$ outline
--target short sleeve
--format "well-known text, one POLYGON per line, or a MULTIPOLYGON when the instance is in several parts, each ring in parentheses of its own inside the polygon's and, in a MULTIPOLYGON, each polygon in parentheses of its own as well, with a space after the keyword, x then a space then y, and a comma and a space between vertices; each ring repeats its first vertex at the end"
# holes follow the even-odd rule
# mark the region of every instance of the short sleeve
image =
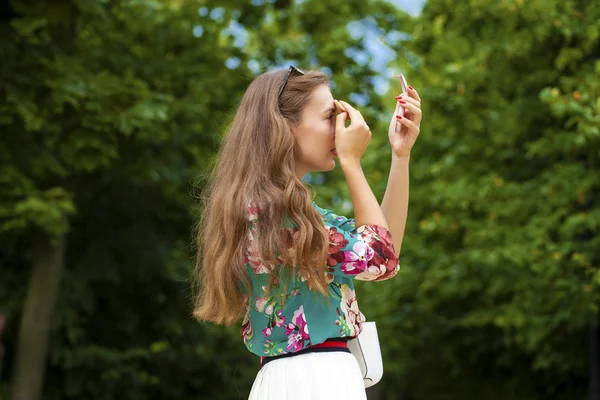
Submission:
POLYGON ((377 281, 389 279, 396 275, 400 267, 398 258, 395 252, 390 231, 385 227, 373 224, 369 224, 355 227, 355 220, 338 215, 331 210, 321 208, 314 204, 318 211, 322 214, 324 223, 329 235, 328 265, 329 273, 340 276, 351 277, 358 280, 377 281))

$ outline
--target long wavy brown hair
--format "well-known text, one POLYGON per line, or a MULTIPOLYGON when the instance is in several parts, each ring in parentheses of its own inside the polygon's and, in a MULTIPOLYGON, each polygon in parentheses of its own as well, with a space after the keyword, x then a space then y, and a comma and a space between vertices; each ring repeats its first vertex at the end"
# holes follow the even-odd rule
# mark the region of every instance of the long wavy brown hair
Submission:
POLYGON ((281 225, 285 217, 290 217, 298 229, 298 236, 294 244, 295 250, 284 265, 299 269, 298 273, 307 280, 308 285, 327 297, 325 273, 329 237, 319 213, 312 205, 313 191, 296 176, 294 157, 297 151, 293 130, 299 125, 304 108, 308 103, 315 88, 330 84, 327 75, 318 71, 309 71, 304 75, 291 75, 282 94, 278 99, 278 93, 288 70, 278 70, 265 73, 255 78, 246 91, 218 150, 215 166, 200 196, 200 217, 197 227, 195 287, 197 291, 193 313, 195 319, 226 325, 233 324, 242 318, 246 310, 246 293, 251 294, 252 286, 244 261, 249 226, 248 209, 250 198, 258 209, 257 227, 261 259, 274 276, 279 265, 274 249, 289 248, 289 235, 282 234, 281 225))

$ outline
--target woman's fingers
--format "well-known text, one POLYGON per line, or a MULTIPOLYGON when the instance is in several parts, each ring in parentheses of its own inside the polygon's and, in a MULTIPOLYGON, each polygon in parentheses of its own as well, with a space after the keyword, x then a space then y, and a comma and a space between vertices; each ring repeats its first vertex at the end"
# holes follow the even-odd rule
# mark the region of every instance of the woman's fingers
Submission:
POLYGON ((341 132, 345 127, 345 123, 348 115, 347 112, 343 111, 336 116, 336 132, 341 132))
POLYGON ((348 113, 350 117, 351 122, 364 122, 364 118, 362 116, 359 111, 354 108, 349 104, 346 102, 342 100, 339 101, 344 108, 348 113))
MULTIPOLYGON (((421 121, 422 116, 422 112, 420 108, 412 102, 402 100, 398 100, 399 105, 404 108, 408 109, 414 118, 413 119, 415 124, 419 125, 421 121)), ((412 101, 416 102, 416 99, 412 101)))
POLYGON ((346 112, 346 109, 342 106, 338 100, 334 100, 334 104, 338 112, 346 112))
POLYGON ((402 123, 403 125, 407 126, 409 133, 414 133, 418 134, 420 130, 419 125, 409 119, 405 117, 397 116, 396 118, 398 122, 402 123))
POLYGON ((416 106, 420 108, 421 106, 421 105, 420 101, 417 100, 406 95, 400 95, 396 97, 396 100, 400 100, 404 101, 408 103, 414 104, 416 106))
POLYGON ((420 102, 421 102, 421 98, 420 97, 415 89, 409 86, 408 88, 408 92, 409 96, 420 102))

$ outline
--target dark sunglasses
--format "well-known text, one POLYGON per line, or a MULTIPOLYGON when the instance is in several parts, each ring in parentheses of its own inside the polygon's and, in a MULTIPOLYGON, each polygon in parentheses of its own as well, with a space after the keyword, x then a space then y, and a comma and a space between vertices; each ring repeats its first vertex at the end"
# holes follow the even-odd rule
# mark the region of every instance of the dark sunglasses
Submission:
POLYGON ((305 72, 299 69, 292 65, 290 65, 287 75, 280 88, 278 95, 278 100, 281 95, 292 73, 293 72, 294 72, 300 75, 305 75, 305 72))

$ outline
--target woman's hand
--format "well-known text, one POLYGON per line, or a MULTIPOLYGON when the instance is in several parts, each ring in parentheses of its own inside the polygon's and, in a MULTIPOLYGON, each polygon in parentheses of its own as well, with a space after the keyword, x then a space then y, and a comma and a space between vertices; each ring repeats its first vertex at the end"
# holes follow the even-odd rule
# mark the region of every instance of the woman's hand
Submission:
POLYGON ((419 134, 422 115, 421 108, 421 100, 416 90, 409 86, 407 95, 401 95, 396 98, 397 102, 395 111, 391 119, 388 132, 389 141, 395 156, 402 158, 409 157, 412 148, 419 134), (398 130, 396 133, 396 126, 398 126, 398 130))
POLYGON ((371 131, 360 112, 344 101, 339 101, 335 100, 334 103, 339 113, 336 118, 335 141, 336 151, 340 164, 347 162, 355 162, 360 163, 360 160, 371 140, 371 131), (347 128, 346 125, 346 119, 350 119, 351 123, 347 128))

